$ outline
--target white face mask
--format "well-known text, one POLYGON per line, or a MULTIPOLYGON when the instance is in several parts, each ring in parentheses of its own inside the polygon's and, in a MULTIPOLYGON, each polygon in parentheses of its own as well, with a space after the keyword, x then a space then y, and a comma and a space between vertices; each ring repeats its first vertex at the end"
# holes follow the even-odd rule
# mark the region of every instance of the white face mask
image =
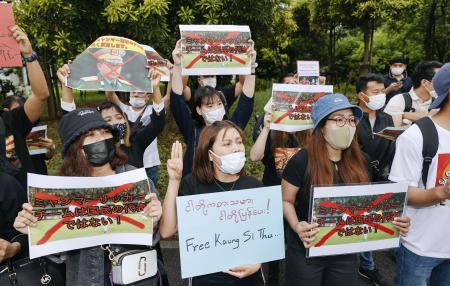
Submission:
POLYGON ((432 98, 437 98, 438 96, 436 91, 434 90, 429 92, 431 93, 430 94, 432 98))
POLYGON ((354 127, 347 125, 340 127, 334 124, 324 129, 324 137, 326 141, 333 149, 338 150, 344 150, 350 147, 356 131, 356 127, 354 127))
POLYGON ((217 80, 216 77, 206 77, 208 78, 203 78, 201 82, 202 82, 203 86, 209 86, 213 88, 215 88, 217 84, 217 80))
POLYGON ((221 156, 216 155, 213 151, 210 150, 211 153, 222 161, 220 166, 218 165, 219 169, 224 173, 233 175, 239 173, 242 169, 244 166, 246 160, 245 153, 243 152, 236 152, 229 154, 221 156))
POLYGON ((207 112, 202 115, 204 120, 206 124, 213 124, 214 122, 223 120, 223 118, 225 114, 225 110, 223 106, 220 107, 214 110, 207 112))
POLYGON ((132 107, 136 107, 137 108, 145 106, 146 102, 145 98, 135 97, 130 97, 130 98, 129 102, 132 107))
POLYGON ((369 97, 368 95, 369 101, 370 102, 365 102, 368 108, 375 111, 380 109, 384 107, 386 100, 386 94, 384 93, 378 93, 380 94, 373 95, 369 97))
POLYGON ((392 75, 396 76, 400 75, 404 72, 404 68, 402 67, 392 67, 390 68, 392 75))

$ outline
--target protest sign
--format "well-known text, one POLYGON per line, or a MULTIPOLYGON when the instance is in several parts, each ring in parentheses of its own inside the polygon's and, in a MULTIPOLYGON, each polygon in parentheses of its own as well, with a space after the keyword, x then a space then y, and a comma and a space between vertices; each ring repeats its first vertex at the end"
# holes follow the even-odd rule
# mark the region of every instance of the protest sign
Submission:
POLYGON ((34 215, 38 219, 36 227, 29 227, 30 258, 38 257, 60 252, 107 244, 125 244, 152 245, 153 220, 141 214, 147 203, 144 198, 150 192, 148 180, 144 168, 131 171, 115 175, 100 177, 77 177, 45 176, 28 173, 28 192, 29 202, 33 207, 34 215))
POLYGON ((8 3, 4 3, 0 2, 0 60, 0 67, 22 67, 22 59, 20 50, 17 41, 13 38, 10 30, 15 24, 14 16, 12 6, 12 4, 8 3))
POLYGON ((30 155, 44 154, 48 152, 47 148, 42 148, 42 140, 40 139, 47 138, 47 125, 42 125, 44 126, 39 126, 33 127, 29 134, 27 135, 26 140, 27 147, 30 155))
POLYGON ((395 217, 402 216, 406 202, 408 183, 383 183, 381 184, 317 187, 313 187, 310 211, 310 221, 316 221, 319 225, 319 232, 311 248, 307 252, 308 257, 344 254, 399 247, 400 232, 391 224, 395 217))
POLYGON ((333 86, 329 85, 305 85, 283 84, 273 84, 272 93, 272 122, 269 127, 273 130, 277 130, 291 132, 306 130, 312 128, 313 124, 311 114, 312 107, 317 100, 326 94, 329 94, 333 92, 333 86))
POLYGON ((401 128, 391 127, 387 127, 382 130, 373 134, 378 136, 389 140, 394 141, 406 130, 406 128, 400 127, 401 128))
POLYGON ((274 159, 276 171, 279 177, 281 178, 283 172, 286 166, 289 161, 297 152, 301 150, 301 148, 300 147, 292 148, 288 148, 278 147, 274 149, 274 159))
POLYGON ((170 81, 170 69, 172 65, 167 59, 165 59, 158 54, 153 48, 147 45, 142 45, 145 51, 147 59, 147 63, 148 67, 154 70, 160 74, 161 76, 161 80, 162 82, 166 82, 170 81))
POLYGON ((319 62, 317 61, 297 61, 297 70, 298 80, 299 84, 306 85, 319 85, 319 79, 320 73, 319 62))
MULTIPOLYGON (((443 186, 450 180, 450 153, 442 153, 437 155, 437 168, 435 185, 436 187, 443 186)), ((446 203, 441 201, 441 205, 445 205, 446 203)))
POLYGON ((74 61, 70 66, 71 73, 67 80, 66 85, 71 88, 82 90, 118 91, 127 92, 152 92, 152 88, 151 81, 148 77, 147 60, 145 52, 141 45, 131 40, 125 38, 113 36, 104 36, 99 38, 82 53, 76 57, 74 61))
POLYGON ((220 25, 180 25, 180 30, 182 41, 182 75, 224 75, 247 74, 251 74, 251 60, 247 55, 247 49, 251 47, 251 34, 248 26, 220 25))
POLYGON ((280 186, 270 187, 178 197, 176 198, 178 223, 179 243, 182 278, 191 277, 227 270, 240 265, 260 263, 284 258, 284 240, 281 190, 280 186))

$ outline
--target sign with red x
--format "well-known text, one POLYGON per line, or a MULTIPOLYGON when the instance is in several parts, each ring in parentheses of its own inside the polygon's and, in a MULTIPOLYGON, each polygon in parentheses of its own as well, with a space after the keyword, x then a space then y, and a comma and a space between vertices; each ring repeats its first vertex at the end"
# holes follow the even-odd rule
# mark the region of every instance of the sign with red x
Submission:
POLYGON ((182 42, 182 58, 181 62, 183 75, 226 75, 247 74, 251 74, 251 58, 246 54, 251 45, 251 34, 248 26, 220 25, 180 25, 180 31, 182 42))
POLYGON ((145 196, 150 192, 147 178, 144 168, 107 177, 63 177, 29 174, 28 181, 29 202, 33 207, 34 215, 37 219, 37 225, 30 228, 30 257, 34 258, 59 252, 106 244, 128 244, 151 245, 153 229, 153 219, 142 214, 146 205, 145 196))
POLYGON ((333 86, 329 85, 309 85, 287 84, 273 84, 271 101, 270 105, 272 113, 272 122, 270 126, 271 129, 289 132, 293 132, 305 130, 312 128, 313 124, 311 114, 312 107, 317 100, 324 95, 333 93, 333 86))
POLYGON ((344 254, 390 248, 399 246, 400 233, 391 222, 397 217, 402 216, 406 201, 408 185, 404 183, 384 183, 382 184, 359 185, 320 187, 312 187, 312 192, 310 214, 310 221, 319 223, 319 232, 307 254, 308 257, 344 254))
POLYGON ((122 37, 110 36, 104 36, 99 38, 93 43, 70 64, 71 73, 67 80, 66 85, 71 88, 81 90, 119 91, 126 92, 152 92, 152 88, 151 81, 148 77, 148 70, 146 54, 143 47, 136 42, 122 37))
POLYGON ((147 59, 147 62, 149 69, 153 69, 161 75, 161 80, 162 82, 166 82, 170 81, 170 71, 172 67, 173 66, 169 60, 165 59, 153 48, 147 45, 142 45, 145 51, 147 59))

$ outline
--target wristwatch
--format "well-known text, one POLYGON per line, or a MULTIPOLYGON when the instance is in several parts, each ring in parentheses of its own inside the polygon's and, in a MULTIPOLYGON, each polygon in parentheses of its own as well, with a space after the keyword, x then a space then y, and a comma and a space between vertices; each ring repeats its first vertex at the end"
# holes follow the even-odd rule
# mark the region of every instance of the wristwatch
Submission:
POLYGON ((37 60, 38 56, 37 58, 37 55, 35 51, 32 51, 32 55, 30 57, 26 57, 22 55, 22 58, 24 62, 29 62, 29 63, 34 61, 37 60))

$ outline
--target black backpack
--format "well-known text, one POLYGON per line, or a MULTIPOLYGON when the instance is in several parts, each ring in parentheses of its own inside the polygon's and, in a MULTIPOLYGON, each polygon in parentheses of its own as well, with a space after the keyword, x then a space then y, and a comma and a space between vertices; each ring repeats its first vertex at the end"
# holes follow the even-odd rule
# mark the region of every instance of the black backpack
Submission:
POLYGON ((430 117, 425 117, 416 121, 415 123, 419 128, 422 134, 423 140, 422 157, 423 155, 422 176, 422 181, 424 186, 426 190, 427 179, 430 165, 434 157, 437 153, 439 145, 439 140, 438 133, 436 127, 430 117))
MULTIPOLYGON (((415 110, 412 106, 412 100, 411 96, 409 92, 407 92, 402 94, 403 98, 404 98, 405 104, 404 112, 415 112, 415 110)), ((432 96, 432 101, 433 103, 434 99, 432 96)))

